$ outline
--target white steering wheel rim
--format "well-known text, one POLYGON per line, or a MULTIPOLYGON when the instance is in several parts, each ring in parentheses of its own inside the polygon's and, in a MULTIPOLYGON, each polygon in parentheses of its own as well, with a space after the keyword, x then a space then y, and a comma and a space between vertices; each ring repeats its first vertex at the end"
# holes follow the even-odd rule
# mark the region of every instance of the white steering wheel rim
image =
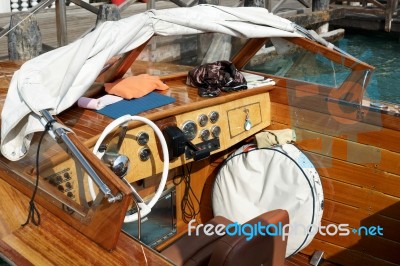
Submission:
MULTIPOLYGON (((116 119, 107 126, 102 133, 94 146, 93 151, 100 160, 104 154, 98 151, 101 144, 108 134, 118 126, 131 121, 139 121, 144 123, 148 125, 153 129, 160 141, 162 149, 164 161, 163 164, 163 171, 159 186, 155 194, 148 204, 143 203, 139 204, 141 211, 141 216, 143 217, 149 213, 160 197, 163 191, 168 177, 169 167, 169 158, 168 147, 166 143, 165 139, 160 129, 150 120, 144 117, 127 115, 125 115, 116 119)), ((92 179, 88 175, 88 180, 89 192, 93 200, 97 197, 94 187, 94 183, 92 179)), ((124 222, 126 223, 133 222, 138 220, 138 212, 130 215, 125 216, 124 222)), ((133 189, 132 185, 130 189, 133 189)))

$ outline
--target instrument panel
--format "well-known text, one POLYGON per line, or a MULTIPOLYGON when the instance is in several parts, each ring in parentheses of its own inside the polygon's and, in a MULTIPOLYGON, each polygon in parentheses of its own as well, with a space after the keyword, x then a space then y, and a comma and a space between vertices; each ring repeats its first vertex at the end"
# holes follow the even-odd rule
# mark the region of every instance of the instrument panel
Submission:
MULTIPOLYGON (((207 149, 213 154, 226 149, 261 130, 270 124, 270 108, 269 93, 265 93, 254 95, 180 114, 167 118, 177 127, 182 131, 187 141, 189 141, 199 149, 207 149)), ((120 149, 119 153, 126 155, 130 160, 130 169, 126 177, 127 181, 132 182, 161 173, 163 165, 163 158, 156 134, 150 126, 142 124, 133 128, 128 129, 120 149)), ((79 203, 83 198, 90 199, 86 176, 76 166, 72 158, 42 171, 44 179, 68 197, 79 203), (84 187, 85 197, 78 194, 79 187, 84 187)), ((184 154, 170 161, 170 170, 192 161, 194 156, 187 150, 184 154)))

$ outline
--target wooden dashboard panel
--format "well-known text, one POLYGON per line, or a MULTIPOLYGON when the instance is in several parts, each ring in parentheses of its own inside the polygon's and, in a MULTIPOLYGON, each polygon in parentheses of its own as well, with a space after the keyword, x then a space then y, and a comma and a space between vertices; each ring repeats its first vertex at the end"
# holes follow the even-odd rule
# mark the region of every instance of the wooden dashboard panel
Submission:
MULTIPOLYGON (((104 235, 88 228, 96 228, 107 224, 102 224, 98 217, 108 216, 111 211, 116 215, 124 214, 125 209, 107 203, 98 197, 108 208, 99 207, 97 199, 94 203, 88 191, 87 179, 75 162, 71 159, 63 145, 58 143, 46 135, 41 145, 40 156, 36 156, 40 134, 35 134, 28 154, 19 161, 8 161, 4 157, 0 157, 3 173, 2 178, 27 195, 31 195, 36 178, 36 160, 40 168, 40 177, 37 201, 53 213, 81 232, 93 239, 98 243, 104 243, 104 235)), ((185 84, 186 74, 181 72, 176 74, 167 73, 162 79, 171 89, 161 92, 176 99, 174 103, 163 106, 138 114, 155 122, 173 121, 177 127, 182 128, 186 121, 193 121, 198 128, 198 133, 194 137, 192 141, 194 145, 203 145, 205 141, 199 137, 202 130, 212 130, 215 125, 219 127, 221 132, 218 138, 211 134, 210 141, 219 142, 212 154, 221 152, 268 126, 270 122, 270 111, 269 92, 275 86, 268 86, 231 93, 223 93, 219 96, 214 98, 203 98, 199 96, 196 89, 185 84), (202 127, 199 123, 199 116, 204 115, 209 117, 212 112, 218 112, 220 118, 214 123, 209 122, 202 127), (244 127, 246 121, 250 121, 252 126, 247 131, 244 127)), ((131 171, 126 178, 131 182, 145 178, 148 185, 162 170, 162 161, 160 157, 156 138, 152 130, 147 126, 135 121, 130 123, 127 137, 122 146, 121 152, 132 158, 131 171), (150 141, 143 147, 137 143, 136 136, 141 132, 148 132, 150 141), (148 148, 151 152, 148 161, 141 161, 138 154, 142 148, 148 148)), ((74 138, 79 140, 84 151, 89 153, 102 132, 113 119, 93 111, 73 106, 57 116, 58 120, 71 129, 75 134, 74 138)), ((193 160, 184 154, 171 161, 170 169, 177 169, 177 167, 193 160)), ((107 249, 113 249, 118 236, 119 224, 115 223, 112 240, 103 245, 107 249)), ((90 92, 102 90, 102 84, 94 84, 90 92)), ((146 67, 139 70, 132 68, 131 73, 137 75, 146 67)), ((6 94, 1 94, 0 107, 4 100, 6 94)), ((92 94, 93 98, 101 94, 92 94)))
MULTIPOLYGON (((39 186, 36 201, 45 208, 71 226, 108 250, 114 249, 117 243, 120 230, 120 222, 113 224, 126 210, 125 202, 124 208, 105 202, 104 198, 98 197, 103 204, 99 204, 99 200, 92 202, 88 192, 87 179, 75 162, 70 157, 63 146, 46 135, 40 147, 39 157, 36 156, 40 134, 35 134, 28 154, 19 161, 9 161, 0 156, 0 162, 2 169, 1 177, 23 193, 31 196, 37 175, 36 160, 40 166, 39 186), (110 217, 114 217, 104 222, 98 217, 110 217), (104 228, 111 229, 109 234, 104 233, 104 228)), ((182 128, 186 121, 191 120, 196 124, 199 130, 192 141, 196 146, 205 141, 199 137, 201 130, 211 130, 215 126, 220 127, 221 132, 218 138, 218 148, 212 151, 212 154, 225 150, 235 144, 261 130, 270 124, 270 111, 269 92, 273 86, 259 88, 232 93, 222 93, 219 97, 211 98, 201 98, 197 93, 197 89, 185 84, 186 75, 182 73, 162 77, 163 81, 171 88, 163 93, 176 99, 174 103, 150 110, 139 114, 155 122, 172 119, 178 128, 182 128), (198 119, 201 114, 209 117, 211 112, 218 112, 219 117, 218 121, 201 126, 198 119), (252 127, 246 130, 244 126, 246 121, 251 121, 252 127)), ((161 172, 162 162, 158 150, 156 137, 149 127, 138 122, 130 122, 127 137, 120 151, 131 157, 132 165, 132 170, 128 177, 131 182, 153 176, 161 172), (144 147, 137 143, 136 136, 141 132, 147 132, 151 139, 145 147, 150 149, 151 155, 149 161, 141 161, 137 153, 144 147)), ((56 117, 76 134, 74 138, 81 140, 83 151, 88 152, 93 147, 101 133, 113 120, 94 111, 73 106, 56 117)), ((170 169, 175 168, 193 160, 183 155, 171 162, 170 169)), ((93 84, 93 90, 98 92, 102 88, 102 84, 93 84)), ((0 96, 0 108, 4 101, 6 89, 0 96)), ((145 183, 151 182, 155 178, 148 178, 145 183)), ((217 139, 214 135, 210 139, 217 139)), ((132 68, 132 73, 137 74, 132 68)))
MULTIPOLYGON (((213 154, 226 149, 261 130, 270 124, 270 105, 268 92, 264 92, 259 94, 247 96, 223 103, 219 103, 214 105, 186 112, 173 116, 173 120, 176 121, 176 126, 181 129, 186 122, 190 121, 196 124, 197 128, 197 133, 192 141, 194 145, 208 142, 203 140, 200 135, 202 130, 212 131, 214 127, 220 127, 220 134, 217 138, 210 132, 209 140, 219 141, 219 148, 210 153, 213 154), (206 125, 201 126, 198 118, 202 115, 208 116, 208 121, 206 125), (218 113, 219 117, 217 121, 213 123, 210 118, 210 113, 218 113), (247 131, 244 126, 247 119, 251 123, 251 127, 247 131)), ((127 132, 126 136, 119 152, 129 157, 131 162, 131 168, 126 178, 131 182, 135 181, 161 173, 163 166, 163 161, 158 148, 158 139, 150 126, 142 124, 131 123, 131 127, 127 132), (146 145, 140 145, 137 140, 137 136, 141 133, 147 133, 150 139, 146 145), (141 160, 139 154, 144 149, 148 149, 150 153, 149 159, 145 161, 141 160)), ((79 203, 81 202, 78 195, 79 187, 83 185, 87 199, 91 199, 88 192, 87 177, 83 177, 83 173, 77 170, 75 163, 71 158, 63 161, 48 165, 43 171, 42 175, 46 181, 68 197, 79 203), (79 174, 83 179, 83 183, 79 184, 79 174)), ((179 157, 170 161, 170 170, 194 160, 187 158, 185 154, 179 157)))

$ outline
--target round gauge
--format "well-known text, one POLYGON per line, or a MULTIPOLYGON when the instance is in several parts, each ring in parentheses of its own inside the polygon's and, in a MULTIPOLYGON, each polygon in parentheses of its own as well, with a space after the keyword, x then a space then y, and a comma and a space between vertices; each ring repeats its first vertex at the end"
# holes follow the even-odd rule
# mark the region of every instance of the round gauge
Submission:
POLYGON ((203 129, 202 131, 201 129, 200 136, 203 141, 207 141, 209 139, 210 135, 210 131, 207 129, 203 129))
POLYGON ((199 115, 198 119, 198 123, 199 123, 201 127, 203 127, 208 123, 208 119, 207 115, 203 114, 202 114, 200 115, 199 115))
POLYGON ((185 121, 182 126, 182 130, 186 139, 188 140, 192 140, 196 137, 197 133, 197 126, 195 122, 190 120, 186 121, 185 121))
POLYGON ((140 148, 139 155, 141 161, 146 161, 150 158, 151 152, 149 148, 142 148, 141 150, 140 148))
POLYGON ((148 133, 144 132, 140 132, 137 136, 137 140, 138 144, 142 146, 147 144, 149 140, 149 136, 148 133))
POLYGON ((215 111, 212 111, 209 115, 209 116, 211 123, 216 123, 218 121, 219 117, 219 113, 215 111))
POLYGON ((221 132, 221 128, 218 126, 214 126, 211 128, 211 132, 213 136, 213 137, 218 138, 221 132))

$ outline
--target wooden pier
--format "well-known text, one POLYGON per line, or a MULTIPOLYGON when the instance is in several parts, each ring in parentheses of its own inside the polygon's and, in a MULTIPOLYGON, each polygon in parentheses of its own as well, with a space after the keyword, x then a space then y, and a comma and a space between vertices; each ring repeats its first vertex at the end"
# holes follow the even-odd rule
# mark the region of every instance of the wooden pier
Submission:
POLYGON ((337 27, 351 28, 358 29, 378 31, 382 31, 400 33, 400 23, 399 0, 393 0, 377 1, 373 0, 357 1, 346 1, 336 0, 334 5, 331 6, 334 8, 340 8, 344 9, 345 17, 339 20, 332 21, 331 24, 337 27))
MULTIPOLYGON (((330 2, 319 0, 265 0, 265 5, 274 13, 293 21, 302 26, 315 29, 324 24, 328 23, 336 28, 352 28, 382 31, 400 32, 400 12, 397 12, 399 0, 363 0, 357 1, 331 0, 330 2), (324 10, 318 10, 318 3, 326 2, 324 10)), ((47 8, 36 13, 34 17, 40 30, 42 46, 42 53, 73 41, 82 36, 94 28, 96 24, 97 16, 94 12, 99 9, 99 4, 95 4, 94 8, 85 9, 78 6, 73 6, 65 8, 65 19, 66 23, 65 32, 61 34, 65 36, 65 40, 60 41, 60 30, 57 14, 57 8, 47 8)), ((142 12, 152 6, 151 5, 133 0, 128 0, 129 4, 123 10, 120 14, 122 18, 130 16, 134 14, 142 12)), ((184 5, 186 0, 173 0, 169 1, 153 1, 153 8, 160 9, 178 7, 178 4, 184 5)), ((9 60, 8 36, 0 37, 0 60, 9 60)), ((4 13, 0 15, 0 31, 7 27, 3 26, 10 24, 10 18, 13 13, 4 13)), ((234 6, 243 5, 243 2, 236 0, 213 0, 224 6, 234 6)), ((200 3, 204 2, 212 0, 200 0, 200 3)), ((21 16, 28 16, 30 13, 25 13, 21 16)))
MULTIPOLYGON (((312 4, 312 0, 289 0, 283 1, 274 0, 272 1, 267 1, 265 5, 269 5, 274 13, 287 18, 305 27, 310 27, 328 22, 333 19, 339 19, 344 17, 344 11, 339 8, 335 9, 321 10, 313 12, 312 4)), ((97 15, 86 9, 76 6, 66 8, 66 29, 67 43, 74 41, 88 32, 95 27, 96 23, 97 15)), ((57 30, 56 9, 44 9, 34 15, 40 30, 43 46, 43 52, 59 47, 60 43, 57 37, 57 30)), ((131 0, 131 4, 120 13, 122 18, 145 11, 149 5, 147 4, 131 0)), ((154 2, 154 8, 159 9, 178 7, 176 3, 183 2, 180 0, 158 1, 154 2)), ((8 60, 8 38, 5 36, 0 39, 0 60, 8 60)), ((234 6, 243 5, 243 2, 236 0, 220 0, 218 5, 227 6, 234 6)), ((0 14, 0 27, 9 24, 12 13, 0 14)))

